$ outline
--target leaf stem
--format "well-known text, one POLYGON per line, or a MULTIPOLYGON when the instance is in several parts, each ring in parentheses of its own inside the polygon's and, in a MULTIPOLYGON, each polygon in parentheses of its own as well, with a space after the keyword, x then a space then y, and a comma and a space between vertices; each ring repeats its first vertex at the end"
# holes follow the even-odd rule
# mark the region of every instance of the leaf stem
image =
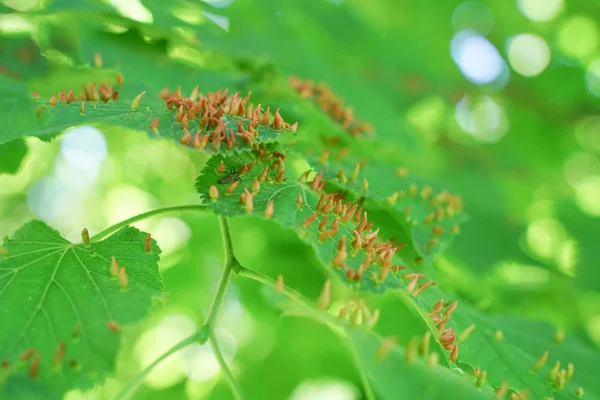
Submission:
MULTIPOLYGON (((277 288, 277 281, 272 278, 268 276, 258 272, 242 266, 239 266, 237 273, 238 275, 257 281, 275 288, 277 288)), ((308 299, 301 294, 294 290, 284 285, 282 289, 285 295, 304 307, 311 310, 317 307, 308 299)))
MULTIPOLYGON (((209 341, 229 386, 236 399, 243 399, 241 388, 235 380, 220 350, 214 333, 213 326, 226 291, 231 275, 231 271, 241 267, 234 254, 228 222, 223 216, 219 218, 224 245, 225 255, 225 262, 219 283, 203 327, 190 336, 177 343, 136 375, 116 396, 114 400, 124 400, 130 398, 142 381, 158 364, 171 355, 191 344, 198 343, 203 344, 209 341)), ((156 210, 126 220, 96 235, 101 237, 130 223, 163 212, 191 209, 205 209, 205 206, 180 206, 156 210)))
POLYGON ((145 368, 141 371, 115 396, 115 400, 122 400, 129 399, 143 380, 145 378, 149 375, 154 368, 168 357, 189 345, 199 342, 200 344, 204 344, 208 339, 208 335, 209 331, 207 327, 203 327, 192 334, 174 345, 145 368))
POLYGON ((160 214, 171 212, 184 211, 205 211, 208 207, 205 205, 185 205, 181 206, 172 206, 168 207, 160 208, 143 213, 139 214, 128 219, 122 221, 114 225, 107 228, 102 231, 91 237, 90 241, 98 241, 123 227, 144 219, 160 214))
POLYGON ((219 364, 227 382, 233 395, 236 400, 240 400, 244 398, 242 394, 241 388, 238 384, 233 375, 230 369, 229 369, 220 349, 215 335, 213 330, 211 328, 209 336, 209 342, 216 358, 219 364))
POLYGON ((243 399, 242 391, 227 364, 221 352, 214 334, 213 325, 215 321, 226 291, 231 275, 232 270, 240 267, 239 263, 235 257, 233 247, 228 221, 225 217, 219 217, 224 248, 225 256, 225 262, 217 290, 214 297, 207 317, 205 323, 209 330, 209 340, 216 358, 224 374, 226 380, 233 394, 235 399, 243 399))

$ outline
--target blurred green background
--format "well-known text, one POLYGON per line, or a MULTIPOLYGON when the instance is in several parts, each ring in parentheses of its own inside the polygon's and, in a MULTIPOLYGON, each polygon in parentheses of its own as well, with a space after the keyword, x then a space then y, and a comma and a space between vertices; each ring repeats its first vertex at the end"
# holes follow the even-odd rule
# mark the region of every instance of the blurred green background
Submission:
MULTIPOLYGON (((582 0, 409 1, 405 0, 300 0, 134 1, 4 0, 0 17, 0 73, 21 80, 52 85, 67 68, 91 62, 96 50, 122 67, 126 79, 148 81, 161 87, 176 86, 181 79, 198 82, 204 91, 231 84, 233 90, 251 90, 262 103, 280 106, 287 121, 297 118, 306 129, 317 134, 331 130, 331 122, 289 100, 288 74, 326 83, 356 109, 356 115, 376 126, 375 138, 370 145, 388 165, 404 165, 417 174, 437 179, 462 196, 470 219, 448 251, 435 260, 441 287, 485 310, 548 321, 600 346, 600 225, 600 3, 582 0)), ((150 141, 140 132, 79 127, 48 143, 32 138, 0 145, 0 234, 11 234, 24 222, 38 217, 74 241, 84 225, 93 233, 130 216, 161 206, 199 202, 192 184, 207 158, 166 141, 150 141)), ((251 398, 327 399, 358 399, 362 397, 358 375, 346 351, 331 331, 305 319, 282 317, 269 303, 259 285, 236 278, 228 293, 216 330, 224 352, 251 398)), ((168 307, 157 307, 151 319, 127 331, 116 377, 90 393, 71 392, 66 399, 109 399, 145 365, 200 324, 210 302, 223 261, 217 218, 207 215, 167 215, 135 224, 153 234, 163 251, 160 265, 168 295, 168 307)), ((239 217, 232 222, 235 248, 243 264, 274 277, 282 273, 287 284, 314 300, 327 277, 312 252, 291 233, 265 221, 239 217)), ((188 348, 159 365, 136 395, 136 399, 189 398, 230 398, 209 347, 188 348)), ((423 330, 423 322, 395 298, 388 296, 372 301, 393 317, 381 321, 379 333, 400 335, 402 343, 423 330)), ((334 287, 339 298, 352 298, 344 288, 334 287)))

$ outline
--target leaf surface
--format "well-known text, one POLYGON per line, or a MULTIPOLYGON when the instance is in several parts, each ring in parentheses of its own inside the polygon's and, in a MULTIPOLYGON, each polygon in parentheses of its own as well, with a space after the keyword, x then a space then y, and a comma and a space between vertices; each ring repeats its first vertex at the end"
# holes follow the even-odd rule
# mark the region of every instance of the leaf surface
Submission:
POLYGON ((9 322, 0 332, 0 360, 7 362, 10 368, 25 372, 59 394, 73 387, 88 388, 114 370, 116 354, 120 343, 119 327, 135 322, 146 316, 155 298, 161 294, 163 287, 157 264, 160 250, 153 239, 149 244, 152 251, 146 252, 146 234, 131 227, 125 227, 104 240, 87 245, 70 243, 57 232, 40 221, 33 221, 23 226, 3 244, 5 256, 0 259, 0 320, 9 322), (128 283, 124 285, 110 274, 112 257, 126 273, 128 283), (37 362, 39 366, 36 373, 33 365, 37 362))
POLYGON ((263 218, 270 218, 283 226, 295 230, 305 242, 313 246, 323 264, 332 270, 344 283, 358 291, 382 292, 391 288, 397 289, 406 286, 399 278, 406 267, 413 264, 413 260, 406 258, 408 243, 392 243, 378 238, 377 226, 367 227, 370 223, 368 216, 364 223, 365 216, 358 199, 345 198, 342 192, 327 193, 312 188, 310 184, 299 182, 291 171, 281 168, 277 156, 263 163, 255 155, 245 152, 234 156, 218 155, 212 157, 206 164, 196 182, 196 188, 202 199, 206 201, 210 210, 217 214, 232 217, 242 215, 253 215, 263 218), (252 193, 252 207, 248 210, 240 198, 245 192, 252 193), (255 165, 245 174, 238 173, 245 165, 249 165, 256 161, 255 165), (218 191, 218 199, 212 200, 210 196, 211 185, 218 191), (239 175, 240 181, 228 195, 227 190, 235 183, 233 178, 239 175), (360 242, 353 242, 356 238, 355 230, 360 230, 360 242), (268 216, 267 207, 272 202, 273 209, 272 215, 268 216), (267 171, 265 181, 258 181, 265 169, 267 171), (223 178, 232 178, 230 183, 218 183, 223 178), (340 250, 342 238, 345 238, 345 251, 340 250), (387 262, 384 260, 388 250, 391 254, 387 262), (218 173, 222 161, 225 171, 218 173), (258 191, 254 191, 255 179, 259 187, 258 191), (281 172, 283 181, 278 182, 278 176, 281 172), (299 195, 302 205, 298 205, 299 195), (323 205, 331 201, 329 206, 323 205))

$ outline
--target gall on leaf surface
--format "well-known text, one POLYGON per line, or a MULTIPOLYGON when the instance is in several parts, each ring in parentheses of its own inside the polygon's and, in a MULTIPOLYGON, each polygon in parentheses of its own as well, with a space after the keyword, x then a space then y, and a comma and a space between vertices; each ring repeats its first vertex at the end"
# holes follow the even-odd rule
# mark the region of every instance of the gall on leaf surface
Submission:
POLYGON ((400 289, 408 284, 400 279, 412 261, 404 256, 404 251, 408 245, 383 240, 378 237, 377 226, 371 225, 370 219, 364 220, 364 212, 358 200, 347 197, 341 192, 326 193, 312 188, 313 183, 301 183, 287 167, 282 173, 278 156, 274 156, 263 162, 261 156, 247 152, 229 156, 217 155, 210 158, 196 181, 196 188, 201 198, 215 214, 231 217, 249 215, 270 219, 297 232, 302 240, 312 246, 323 264, 346 284, 358 292, 363 291, 381 293, 388 289, 400 289), (244 167, 255 163, 247 173, 241 173, 244 167), (240 182, 229 178, 238 173, 240 182), (259 190, 255 191, 255 179, 259 184, 259 190), (225 177, 228 182, 219 184, 225 177), (249 208, 249 197, 252 203, 249 208))
POLYGON ((145 317, 153 304, 154 299, 161 295, 163 287, 157 264, 160 250, 153 240, 151 252, 144 251, 146 234, 132 227, 125 227, 105 239, 86 246, 69 242, 56 231, 39 221, 33 221, 24 225, 10 238, 3 243, 4 256, 0 256, 0 319, 11 323, 4 324, 0 332, 0 361, 9 365, 9 371, 28 374, 58 395, 72 388, 89 388, 113 371, 121 336, 109 327, 118 326, 122 328, 145 317), (122 289, 110 272, 111 262, 113 257, 120 266, 126 269, 128 277, 127 289, 122 289), (35 372, 33 362, 39 358, 39 366, 35 372))
MULTIPOLYGON (((565 399, 576 399, 575 390, 581 387, 594 398, 598 398, 599 389, 597 377, 599 352, 585 345, 576 338, 566 335, 566 339, 560 343, 554 342, 558 331, 546 323, 527 320, 516 316, 488 315, 472 307, 465 301, 459 301, 443 328, 454 334, 456 338, 453 342, 459 349, 456 365, 468 373, 473 373, 478 367, 480 371, 486 371, 486 379, 492 387, 498 388, 505 382, 511 390, 516 392, 526 390, 542 398, 551 397, 565 399), (549 379, 551 370, 555 367, 556 361, 560 361, 560 370, 567 370, 569 363, 573 364, 575 372, 572 378, 565 381, 559 391, 555 386, 556 378, 549 379), (548 360, 534 373, 533 368, 545 351, 549 352, 548 360)), ((433 333, 432 339, 442 345, 443 340, 432 318, 432 310, 441 298, 446 305, 451 302, 451 296, 436 287, 431 287, 412 300, 433 333)), ((450 363, 450 351, 444 353, 450 363)), ((440 315, 446 315, 443 309, 440 315)))
POLYGON ((332 151, 327 158, 323 157, 327 150, 316 151, 313 146, 298 142, 292 150, 305 154, 308 162, 316 171, 323 172, 323 178, 339 188, 351 191, 357 195, 371 200, 372 211, 378 209, 395 217, 395 221, 401 225, 409 236, 417 253, 429 263, 438 254, 444 251, 450 244, 468 217, 464 211, 460 196, 451 194, 440 184, 412 176, 406 167, 395 168, 370 160, 364 162, 353 157, 343 148, 332 151))
POLYGON ((329 313, 315 309, 302 307, 280 295, 276 296, 273 290, 265 290, 264 295, 266 300, 282 311, 284 316, 306 318, 327 326, 342 339, 363 379, 363 385, 369 385, 364 389, 371 390, 377 399, 412 399, 436 400, 457 399, 472 400, 496 399, 492 389, 489 385, 475 386, 476 378, 466 373, 462 374, 431 361, 430 354, 419 355, 416 349, 409 350, 397 344, 394 338, 385 338, 361 326, 351 327, 349 321, 341 322, 329 313), (407 351, 414 351, 413 362, 408 363, 407 351))
POLYGON ((600 352, 596 349, 586 345, 570 333, 566 333, 563 340, 556 340, 559 331, 548 323, 529 320, 514 316, 502 315, 492 316, 484 314, 466 304, 461 304, 453 314, 452 318, 459 338, 460 350, 458 365, 466 370, 474 370, 478 365, 481 370, 487 370, 487 380, 494 386, 498 386, 505 380, 514 391, 526 389, 537 396, 543 396, 567 399, 577 399, 575 392, 581 386, 586 393, 584 398, 596 399, 600 398, 600 383, 597 378, 600 367, 600 352), (561 362, 557 372, 569 370, 569 364, 572 364, 574 373, 562 385, 557 383, 558 376, 551 377, 551 372, 557 362, 561 362), (473 323, 475 328, 464 341, 460 341, 460 333, 473 323), (547 360, 534 368, 545 351, 549 351, 547 360))
POLYGON ((279 135, 289 130, 290 124, 282 121, 276 122, 268 112, 248 102, 249 96, 242 97, 239 93, 228 94, 227 89, 201 94, 197 88, 190 88, 189 93, 183 94, 180 86, 172 89, 166 88, 159 92, 126 82, 120 87, 117 82, 117 71, 110 82, 87 82, 83 79, 80 86, 68 87, 56 94, 36 99, 37 111, 30 117, 36 119, 35 127, 28 131, 27 135, 38 136, 55 135, 71 127, 85 124, 115 126, 146 132, 150 138, 168 138, 176 141, 189 148, 215 153, 233 150, 240 151, 250 149, 253 143, 271 142, 276 141, 279 135))
POLYGON ((495 400, 495 395, 488 385, 480 389, 475 386, 475 378, 466 374, 462 375, 456 371, 451 370, 440 365, 430 365, 425 357, 416 358, 414 362, 407 364, 406 349, 394 345, 385 355, 378 359, 377 354, 385 344, 385 339, 371 332, 358 328, 346 327, 345 332, 351 347, 356 356, 358 367, 365 372, 374 391, 382 399, 418 399, 445 400, 449 398, 450 393, 452 399, 476 400, 483 399, 495 400))

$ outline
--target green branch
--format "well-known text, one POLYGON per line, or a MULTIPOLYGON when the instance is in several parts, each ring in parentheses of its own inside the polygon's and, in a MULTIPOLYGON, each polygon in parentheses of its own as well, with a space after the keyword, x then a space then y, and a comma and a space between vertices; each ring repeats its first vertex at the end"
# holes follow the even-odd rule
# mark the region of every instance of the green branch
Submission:
POLYGON ((212 302, 205 324, 209 329, 209 341, 226 380, 233 394, 236 399, 243 399, 242 391, 227 365, 218 345, 216 338, 214 334, 213 325, 216 319, 221 304, 225 294, 232 270, 240 266, 234 254, 230 231, 227 219, 223 217, 219 217, 220 222, 225 254, 225 264, 221 276, 218 287, 212 302))
POLYGON ((208 207, 205 205, 185 205, 183 206, 174 206, 161 208, 150 211, 145 213, 139 214, 116 224, 107 228, 100 232, 90 238, 91 241, 96 241, 100 240, 123 227, 139 221, 156 215, 170 212, 185 211, 205 211, 208 207))
POLYGON ((168 357, 191 344, 197 343, 204 344, 208 340, 210 332, 208 327, 204 326, 194 333, 173 346, 136 375, 134 379, 132 380, 116 395, 115 400, 123 400, 128 399, 133 395, 135 391, 142 382, 151 372, 155 367, 168 357))
MULTIPOLYGON (((209 340, 224 375, 236 399, 243 399, 241 390, 228 367, 220 350, 214 334, 213 326, 225 294, 232 270, 239 268, 239 264, 234 254, 230 232, 227 220, 221 216, 220 221, 225 253, 225 262, 219 283, 203 327, 190 336, 177 343, 168 350, 138 374, 116 395, 115 400, 124 400, 130 398, 146 376, 161 362, 169 356, 191 344, 198 343, 203 344, 209 340)), ((103 231, 94 237, 100 237, 138 220, 164 212, 191 209, 205 209, 205 206, 180 206, 156 210, 131 218, 103 231)))

